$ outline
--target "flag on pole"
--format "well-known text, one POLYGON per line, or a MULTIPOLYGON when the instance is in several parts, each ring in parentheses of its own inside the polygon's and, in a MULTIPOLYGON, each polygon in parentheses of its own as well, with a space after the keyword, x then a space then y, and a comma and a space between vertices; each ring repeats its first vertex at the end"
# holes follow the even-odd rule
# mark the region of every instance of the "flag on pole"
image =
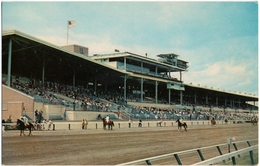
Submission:
POLYGON ((68 28, 73 28, 75 25, 75 21, 68 21, 68 28))

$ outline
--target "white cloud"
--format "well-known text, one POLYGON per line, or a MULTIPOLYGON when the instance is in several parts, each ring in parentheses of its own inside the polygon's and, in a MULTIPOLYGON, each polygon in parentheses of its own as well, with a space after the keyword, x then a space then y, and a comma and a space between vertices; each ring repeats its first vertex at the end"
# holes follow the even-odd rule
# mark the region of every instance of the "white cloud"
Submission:
POLYGON ((211 64, 207 64, 207 68, 203 70, 197 71, 191 71, 184 73, 183 79, 185 83, 189 83, 191 82, 195 85, 200 84, 201 86, 214 87, 214 89, 219 89, 223 90, 223 89, 227 90, 236 91, 239 89, 247 89, 252 83, 252 78, 255 77, 254 72, 252 71, 248 71, 248 67, 246 63, 242 64, 238 64, 234 61, 235 62, 231 62, 221 61, 223 62, 218 62, 211 64))

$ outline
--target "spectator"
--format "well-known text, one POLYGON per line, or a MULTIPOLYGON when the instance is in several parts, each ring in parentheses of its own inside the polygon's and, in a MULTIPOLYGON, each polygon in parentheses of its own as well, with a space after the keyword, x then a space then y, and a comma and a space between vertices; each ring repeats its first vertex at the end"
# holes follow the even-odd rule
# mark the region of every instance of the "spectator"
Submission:
POLYGON ((26 116, 26 112, 25 107, 23 107, 23 111, 22 112, 23 116, 26 116))
POLYGON ((142 127, 142 120, 140 118, 138 127, 142 127))
POLYGON ((66 122, 66 110, 65 108, 64 115, 64 119, 66 122))
POLYGON ((52 129, 51 128, 51 126, 53 123, 51 119, 49 119, 48 124, 48 130, 52 129))
POLYGON ((6 123, 4 119, 2 119, 2 130, 4 133, 5 129, 4 131, 5 127, 4 123, 6 123))
POLYGON ((82 129, 84 129, 85 125, 85 120, 83 118, 82 123, 82 129))
POLYGON ((47 124, 47 120, 45 119, 43 119, 42 123, 41 127, 42 125, 42 129, 45 129, 45 124, 47 124))
POLYGON ((88 122, 87 119, 85 119, 84 124, 84 129, 87 129, 88 122))
POLYGON ((39 118, 38 117, 38 110, 36 108, 35 115, 35 119, 39 118))
POLYGON ((42 117, 43 111, 41 109, 39 113, 38 114, 38 118, 37 116, 38 122, 38 123, 42 123, 41 122, 43 119, 43 115, 42 117))

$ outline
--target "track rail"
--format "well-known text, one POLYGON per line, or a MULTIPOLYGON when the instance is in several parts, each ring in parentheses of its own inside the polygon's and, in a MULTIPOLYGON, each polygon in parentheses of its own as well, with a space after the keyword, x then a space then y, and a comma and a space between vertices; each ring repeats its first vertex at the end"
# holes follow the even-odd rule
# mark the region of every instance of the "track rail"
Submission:
POLYGON ((152 161, 160 160, 174 157, 178 163, 179 165, 183 165, 179 157, 179 155, 183 154, 194 153, 199 155, 202 161, 202 162, 195 164, 196 165, 205 165, 209 163, 213 163, 216 162, 221 161, 225 162, 225 158, 226 159, 231 157, 233 161, 233 157, 242 153, 249 152, 250 152, 251 161, 253 164, 252 157, 252 151, 256 149, 258 149, 258 145, 251 146, 251 143, 254 142, 258 142, 258 139, 254 139, 252 140, 238 141, 232 143, 236 151, 234 152, 223 155, 222 156, 222 152, 220 148, 221 146, 225 146, 229 145, 227 143, 210 146, 199 148, 192 149, 184 151, 176 152, 162 155, 146 158, 129 162, 120 164, 117 165, 135 165, 142 164, 142 166, 145 162, 148 165, 152 165, 152 161), (202 150, 213 149, 211 148, 216 148, 220 154, 221 155, 211 159, 205 160, 203 155, 202 150), (236 144, 246 143, 250 147, 240 150, 238 150, 236 144))

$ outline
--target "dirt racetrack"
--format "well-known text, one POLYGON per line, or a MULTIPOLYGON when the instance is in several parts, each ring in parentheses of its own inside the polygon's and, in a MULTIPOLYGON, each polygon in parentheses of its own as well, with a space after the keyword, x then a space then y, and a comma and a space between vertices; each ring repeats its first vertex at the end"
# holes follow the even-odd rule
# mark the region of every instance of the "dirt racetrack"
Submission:
MULTIPOLYGON (((254 139, 258 139, 258 126, 250 124, 231 124, 227 125, 217 125, 213 127, 209 126, 189 126, 188 132, 179 132, 176 127, 160 127, 128 128, 122 128, 109 131, 101 129, 81 130, 40 131, 33 131, 31 137, 27 136, 28 131, 25 132, 26 136, 19 137, 19 131, 7 131, 2 133, 2 164, 5 165, 114 165, 149 157, 186 150, 213 145, 227 143, 227 138, 231 138, 235 141, 240 141, 254 139)), ((184 165, 192 164, 192 160, 184 161, 186 159, 182 159, 184 165)), ((177 164, 174 161, 172 165, 177 164)))

